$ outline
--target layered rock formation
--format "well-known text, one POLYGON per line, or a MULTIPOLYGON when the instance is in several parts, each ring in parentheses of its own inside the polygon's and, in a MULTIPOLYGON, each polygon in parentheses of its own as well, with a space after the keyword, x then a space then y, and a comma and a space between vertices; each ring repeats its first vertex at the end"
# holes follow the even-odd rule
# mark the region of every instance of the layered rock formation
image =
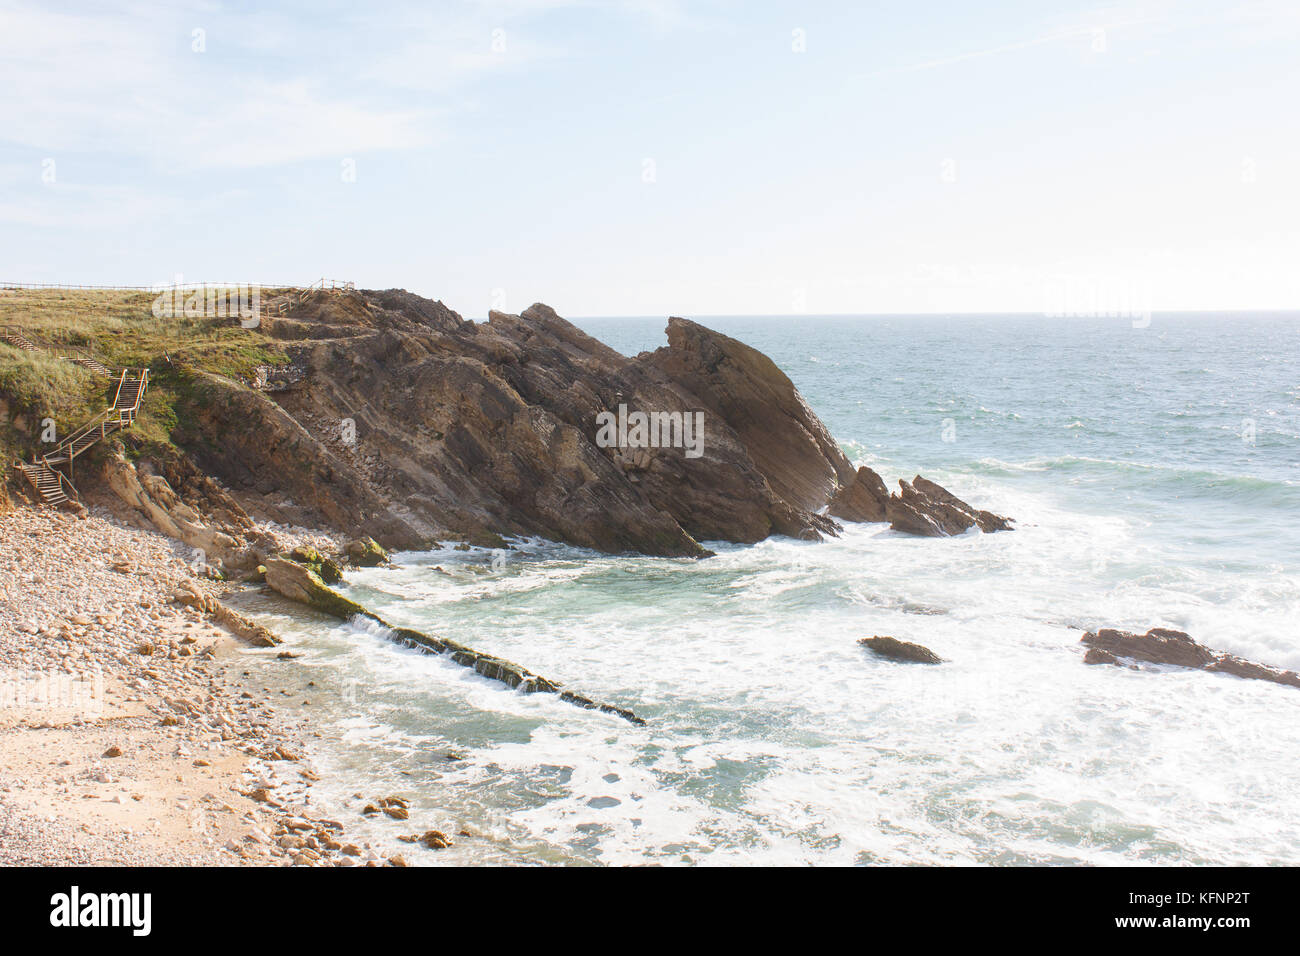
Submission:
POLYGON ((191 581, 183 582, 173 591, 172 598, 175 603, 193 608, 207 615, 238 637, 256 646, 269 647, 278 645, 282 642, 268 629, 228 607, 213 595, 201 589, 191 581))
POLYGON ((1011 519, 975 508, 934 482, 917 475, 911 483, 899 479, 900 492, 890 495, 882 478, 870 468, 861 466, 852 481, 843 487, 831 500, 827 513, 847 521, 864 522, 888 521, 894 530, 922 536, 949 536, 963 533, 975 526, 987 533, 1011 529, 1011 519))
POLYGON ((313 298, 291 319, 266 319, 268 332, 284 340, 302 380, 273 396, 210 373, 195 372, 175 437, 203 471, 220 478, 248 510, 284 523, 335 529, 351 536, 372 535, 388 548, 417 548, 452 535, 491 544, 497 534, 538 536, 610 552, 634 551, 660 555, 705 555, 699 540, 757 541, 773 533, 814 539, 838 531, 834 521, 818 512, 839 486, 853 478, 851 465, 787 377, 763 354, 729 337, 676 317, 669 322, 667 347, 629 358, 603 345, 540 304, 514 316, 494 311, 486 324, 468 322, 441 304, 399 291, 313 298), (652 415, 704 414, 699 457, 688 456, 681 447, 600 447, 597 416, 621 407, 652 415))
POLYGON ((190 488, 190 500, 204 498, 210 507, 206 515, 200 514, 196 507, 185 502, 163 475, 154 473, 149 466, 139 471, 133 463, 116 453, 106 459, 102 474, 108 489, 137 516, 171 537, 177 539, 202 553, 202 562, 215 568, 245 570, 256 567, 260 556, 258 549, 271 550, 276 544, 259 533, 246 513, 234 501, 222 499, 219 489, 190 488))
POLYGON ((847 521, 858 522, 881 522, 886 520, 886 506, 890 497, 887 487, 879 475, 868 467, 862 466, 857 469, 854 478, 844 485, 830 501, 828 509, 829 514, 847 521))
POLYGON ((211 561, 245 578, 256 577, 263 558, 287 549, 273 525, 315 529, 357 541, 348 562, 367 567, 387 561, 383 549, 425 549, 449 539, 498 548, 504 536, 540 537, 612 553, 705 556, 701 541, 755 542, 775 533, 813 540, 840 531, 835 519, 890 522, 896 530, 928 535, 956 534, 975 525, 987 531, 1008 528, 1006 519, 975 509, 920 476, 892 496, 873 470, 854 469, 793 384, 769 358, 745 344, 681 318, 669 319, 666 346, 630 358, 615 352, 539 303, 517 316, 493 311, 486 323, 468 322, 439 302, 391 290, 315 296, 295 305, 292 317, 263 316, 261 331, 277 341, 292 375, 277 376, 273 392, 264 366, 251 384, 212 371, 237 367, 184 357, 157 363, 156 382, 168 397, 169 444, 122 434, 137 463, 118 454, 104 465, 105 485, 138 517, 202 550, 211 561), (618 411, 617 441, 601 422, 618 411))
MULTIPOLYGON (((784 373, 767 356, 742 343, 681 318, 671 318, 667 330, 668 346, 651 353, 648 361, 701 400, 710 417, 727 423, 729 439, 733 433, 778 499, 800 512, 820 510, 841 485, 853 479, 852 467, 828 431, 784 373)), ((798 522, 802 519, 791 516, 785 520, 798 522)))
POLYGON ((1186 632, 1165 628, 1151 628, 1144 635, 1115 629, 1103 628, 1095 632, 1087 632, 1080 640, 1089 647, 1084 659, 1086 664, 1119 664, 1121 658, 1142 662, 1177 666, 1231 674, 1242 678, 1264 680, 1300 688, 1300 677, 1297 673, 1254 663, 1226 653, 1214 651, 1194 641, 1186 632))
MULTIPOLYGON (((105 456, 101 469, 102 486, 91 502, 104 505, 128 522, 154 528, 195 549, 192 564, 210 576, 260 580, 257 569, 266 557, 296 548, 295 536, 274 534, 258 526, 234 497, 197 469, 189 459, 176 455, 164 461, 145 460, 136 465, 119 452, 105 456)), ((365 560, 371 560, 376 553, 363 541, 353 542, 353 546, 362 550, 365 560)), ((335 572, 337 564, 308 547, 304 548, 335 572)))

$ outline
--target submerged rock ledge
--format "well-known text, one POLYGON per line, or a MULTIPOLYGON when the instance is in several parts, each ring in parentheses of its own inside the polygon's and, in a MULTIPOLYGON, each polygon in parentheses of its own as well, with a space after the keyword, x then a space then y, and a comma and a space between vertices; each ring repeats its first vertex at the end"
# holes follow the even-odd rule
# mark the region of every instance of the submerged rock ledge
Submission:
POLYGON ((1224 652, 1217 652, 1194 641, 1186 632, 1165 628, 1151 628, 1144 635, 1107 628, 1094 632, 1087 632, 1080 640, 1089 647, 1084 659, 1085 664, 1120 664, 1120 658, 1150 663, 1161 664, 1225 673, 1246 679, 1258 679, 1300 688, 1300 674, 1254 663, 1224 652))
POLYGON ((561 683, 535 674, 518 664, 502 658, 478 652, 455 641, 433 637, 417 630, 393 625, 374 613, 330 588, 310 566, 284 558, 271 558, 265 564, 267 585, 282 595, 344 620, 359 616, 375 622, 388 630, 394 641, 424 652, 446 655, 457 663, 474 670, 481 675, 527 693, 550 693, 558 695, 560 699, 580 707, 616 715, 636 725, 645 725, 645 721, 630 710, 594 700, 563 688, 561 683))

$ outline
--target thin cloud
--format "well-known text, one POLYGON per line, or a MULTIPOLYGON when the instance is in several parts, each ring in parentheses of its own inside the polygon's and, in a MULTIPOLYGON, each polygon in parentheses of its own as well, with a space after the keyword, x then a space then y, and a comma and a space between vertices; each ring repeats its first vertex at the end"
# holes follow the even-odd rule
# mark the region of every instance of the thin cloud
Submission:
POLYGON ((1128 20, 1070 27, 1040 35, 1032 38, 990 48, 930 59, 899 67, 885 69, 866 74, 871 77, 921 71, 943 67, 974 59, 993 57, 1036 47, 1085 37, 1090 38, 1113 31, 1155 22, 1157 18, 1140 18, 1128 20))
POLYGON ((390 90, 362 88, 343 82, 325 57, 323 67, 307 58, 264 57, 251 69, 233 70, 227 56, 247 46, 247 37, 258 32, 237 15, 197 28, 172 11, 137 20, 129 12, 66 14, 11 4, 4 9, 5 29, 0 36, 0 58, 6 62, 9 85, 0 125, 0 141, 56 156, 95 152, 138 160, 163 169, 202 168, 247 168, 378 151, 420 148, 438 140, 447 109, 437 104, 414 104, 390 90), (194 30, 203 29, 203 52, 193 50, 194 30))
POLYGON ((6 103, 0 110, 0 143, 53 155, 100 153, 138 161, 161 170, 244 169, 427 147, 449 140, 455 112, 470 108, 463 91, 496 72, 520 70, 566 53, 543 45, 529 30, 531 20, 564 7, 597 9, 675 29, 699 25, 677 0, 491 0, 455 7, 410 5, 390 9, 382 20, 369 11, 344 10, 329 18, 290 18, 285 12, 204 6, 184 8, 148 1, 60 13, 23 0, 0 0, 0 60, 6 63, 6 103), (348 36, 347 56, 339 55, 339 33, 348 36))

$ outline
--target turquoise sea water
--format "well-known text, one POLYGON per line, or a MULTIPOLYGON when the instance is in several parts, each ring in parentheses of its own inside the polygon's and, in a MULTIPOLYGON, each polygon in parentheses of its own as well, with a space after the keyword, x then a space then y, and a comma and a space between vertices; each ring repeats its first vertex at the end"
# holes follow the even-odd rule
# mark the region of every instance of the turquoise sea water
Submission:
MULTIPOLYGON (((707 562, 605 556, 536 540, 512 550, 402 554, 401 568, 352 574, 348 592, 392 621, 451 636, 645 715, 645 729, 539 696, 520 696, 445 661, 397 648, 372 628, 330 622, 263 597, 246 604, 303 654, 290 668, 263 652, 246 653, 258 681, 295 689, 314 680, 310 715, 327 772, 314 797, 352 820, 355 793, 413 795, 412 824, 478 834, 417 862, 770 863, 1300 863, 1300 690, 1205 673, 1083 666, 1079 628, 1177 626, 1209 645, 1273 665, 1300 667, 1300 315, 1155 315, 1144 329, 1127 320, 1065 320, 1018 316, 722 318, 700 320, 767 353, 787 372, 854 462, 870 464, 890 482, 922 472, 974 503, 1019 519, 1015 533, 920 541, 876 525, 849 525, 842 537, 819 545, 775 538, 751 547, 718 544, 707 562), (877 660, 854 642, 875 633, 921 642, 949 661, 936 668, 877 660)), ((663 345, 663 319, 579 321, 588 332, 629 354, 663 345)), ((357 834, 396 849, 392 822, 356 821, 357 834)))

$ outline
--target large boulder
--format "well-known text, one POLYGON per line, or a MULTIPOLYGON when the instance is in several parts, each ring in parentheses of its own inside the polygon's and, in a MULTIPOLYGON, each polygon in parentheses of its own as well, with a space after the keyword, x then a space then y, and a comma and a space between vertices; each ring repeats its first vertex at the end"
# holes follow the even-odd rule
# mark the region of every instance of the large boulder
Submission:
POLYGON ((1095 632, 1087 632, 1080 641, 1088 646, 1112 655, 1145 662, 1195 668, 1204 668, 1215 660, 1215 654, 1207 648, 1197 643, 1185 632, 1164 628, 1152 628, 1142 635, 1110 628, 1102 628, 1095 632))
POLYGON ((934 517, 921 508, 895 494, 886 503, 886 518, 894 531, 920 536, 941 537, 952 533, 945 530, 934 517))
POLYGON ((364 607, 350 600, 327 586, 317 573, 306 564, 278 557, 267 559, 264 566, 266 582, 271 588, 288 598, 305 604, 332 616, 347 619, 357 615, 370 616, 364 607))
POLYGON ((348 542, 344 548, 344 553, 352 565, 356 567, 373 567, 382 566, 390 563, 389 556, 382 546, 371 537, 361 537, 348 542))
POLYGON ((950 536, 964 533, 974 527, 988 533, 1011 529, 1010 519, 989 512, 976 509, 941 486, 918 475, 910 482, 899 479, 900 492, 887 506, 887 516, 897 531, 935 536, 950 536))
POLYGON ((957 497, 941 486, 918 475, 913 478, 912 489, 914 494, 923 496, 949 510, 958 514, 963 531, 971 526, 968 522, 972 522, 984 532, 989 533, 1011 529, 1011 519, 983 510, 977 509, 957 497))
POLYGON ((343 581, 343 572, 341 567, 332 559, 322 554, 316 548, 306 545, 299 545, 286 555, 289 559, 306 566, 318 576, 324 584, 334 584, 343 581))

